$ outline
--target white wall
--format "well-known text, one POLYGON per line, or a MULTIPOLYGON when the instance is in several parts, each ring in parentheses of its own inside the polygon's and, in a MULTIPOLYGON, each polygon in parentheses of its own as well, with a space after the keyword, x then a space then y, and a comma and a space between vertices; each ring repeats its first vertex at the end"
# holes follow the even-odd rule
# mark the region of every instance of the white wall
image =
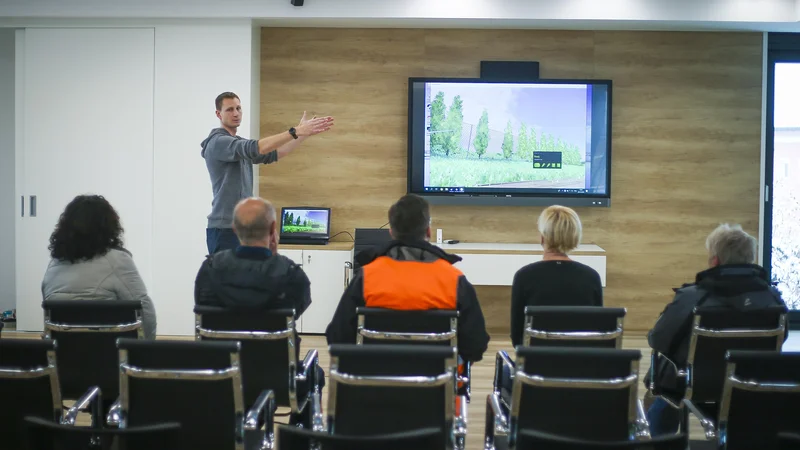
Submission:
POLYGON ((15 86, 15 29, 0 29, 0 312, 14 308, 16 295, 15 248, 15 222, 16 216, 19 212, 19 201, 16 197, 15 176, 15 110, 14 106, 15 86))
POLYGON ((607 26, 622 29, 691 27, 697 29, 711 29, 720 28, 771 31, 799 29, 796 0, 511 0, 306 0, 304 7, 293 7, 288 0, 139 0, 133 1, 81 0, 4 0, 0 4, 0 16, 13 23, 14 19, 112 18, 223 19, 267 19, 270 25, 359 26, 503 27, 572 27, 591 28, 607 26))
MULTIPOLYGON (((200 143, 219 122, 215 115, 214 99, 220 92, 233 91, 240 96, 245 113, 257 106, 258 99, 253 93, 253 74, 259 74, 252 67, 252 26, 250 20, 213 25, 205 24, 155 25, 155 90, 154 165, 153 284, 149 287, 158 315, 160 335, 193 334, 194 318, 192 313, 194 281, 198 270, 207 252, 205 231, 212 198, 211 185, 205 163, 200 154, 200 143)), ((251 122, 245 117, 239 130, 240 135, 250 138, 251 122)))

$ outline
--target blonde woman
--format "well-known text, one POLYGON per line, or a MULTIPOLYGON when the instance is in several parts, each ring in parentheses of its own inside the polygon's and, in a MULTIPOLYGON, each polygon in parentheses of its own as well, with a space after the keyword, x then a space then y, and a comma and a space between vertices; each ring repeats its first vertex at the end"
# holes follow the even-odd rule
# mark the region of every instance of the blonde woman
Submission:
POLYGON ((543 260, 523 267, 515 275, 512 286, 511 315, 511 338, 514 346, 521 345, 524 325, 524 310, 526 306, 602 306, 603 302, 600 276, 594 269, 569 258, 568 253, 578 247, 582 236, 582 225, 576 212, 568 207, 555 205, 547 208, 542 212, 538 220, 538 227, 544 252, 543 260))

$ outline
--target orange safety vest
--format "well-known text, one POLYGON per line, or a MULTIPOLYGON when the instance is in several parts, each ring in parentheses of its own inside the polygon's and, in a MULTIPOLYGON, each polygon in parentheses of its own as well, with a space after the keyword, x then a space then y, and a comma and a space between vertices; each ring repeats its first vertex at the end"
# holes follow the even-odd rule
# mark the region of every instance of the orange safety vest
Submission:
POLYGON ((411 261, 397 261, 385 255, 363 267, 363 296, 366 307, 372 307, 403 310, 457 309, 457 300, 458 280, 463 274, 450 263, 442 259, 431 262, 411 261))

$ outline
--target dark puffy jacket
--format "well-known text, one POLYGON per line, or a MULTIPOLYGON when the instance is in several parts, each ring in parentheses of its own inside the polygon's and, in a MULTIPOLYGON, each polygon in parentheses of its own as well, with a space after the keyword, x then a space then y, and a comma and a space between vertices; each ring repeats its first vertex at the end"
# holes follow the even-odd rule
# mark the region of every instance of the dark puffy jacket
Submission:
POLYGON ((360 261, 364 266, 353 279, 343 295, 332 320, 326 330, 327 343, 356 343, 357 326, 356 307, 372 307, 403 310, 454 309, 459 311, 457 336, 459 356, 468 361, 480 361, 487 348, 489 340, 482 311, 474 288, 460 271, 452 265, 462 259, 458 256, 449 254, 427 242, 409 242, 393 241, 385 247, 377 251, 367 260, 360 261))
POLYGON ((311 303, 309 279, 300 267, 287 257, 279 254, 272 254, 267 248, 247 247, 240 247, 235 250, 226 250, 207 256, 198 273, 195 284, 195 303, 199 305, 216 306, 234 309, 269 309, 294 308, 297 316, 303 313, 311 303))
MULTIPOLYGON (((675 298, 665 309, 648 335, 648 341, 651 348, 663 354, 680 367, 684 367, 687 362, 694 308, 698 306, 721 306, 742 311, 757 310, 776 305, 784 305, 779 292, 771 283, 765 270, 758 265, 725 265, 712 268, 697 274, 695 283, 686 285, 676 291, 675 298)), ((668 388, 679 388, 676 383, 675 374, 670 365, 664 365, 665 370, 657 376, 656 382, 661 386, 668 388)))

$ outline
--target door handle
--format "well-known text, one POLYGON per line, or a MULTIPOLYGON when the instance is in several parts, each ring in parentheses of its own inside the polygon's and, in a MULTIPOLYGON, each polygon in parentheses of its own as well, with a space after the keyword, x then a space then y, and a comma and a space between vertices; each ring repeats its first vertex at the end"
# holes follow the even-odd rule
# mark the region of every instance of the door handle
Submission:
POLYGON ((20 205, 21 209, 21 217, 25 217, 25 203, 24 196, 21 196, 21 201, 20 205))
POLYGON ((30 197, 29 216, 32 217, 36 217, 37 215, 37 196, 35 195, 31 195, 30 197))

